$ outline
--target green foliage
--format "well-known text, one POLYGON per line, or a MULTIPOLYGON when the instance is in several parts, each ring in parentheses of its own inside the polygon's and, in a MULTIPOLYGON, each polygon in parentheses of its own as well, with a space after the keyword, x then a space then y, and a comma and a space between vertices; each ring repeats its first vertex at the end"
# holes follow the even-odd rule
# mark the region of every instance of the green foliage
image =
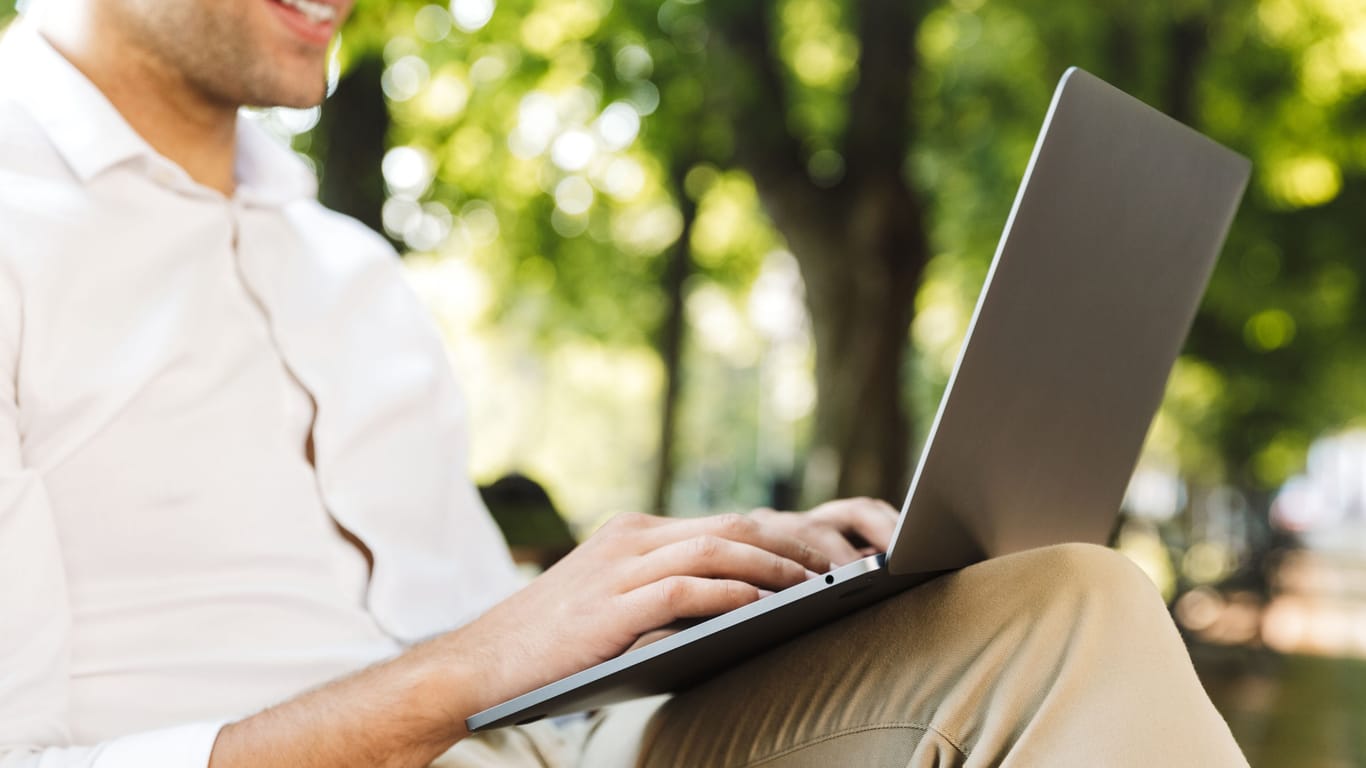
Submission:
MULTIPOLYGON (((1358 298, 1362 274, 1360 210, 1366 160, 1360 129, 1366 66, 1358 41, 1366 31, 1366 8, 1361 3, 1291 0, 1167 4, 999 2, 988 4, 967 0, 936 10, 925 22, 918 44, 927 66, 919 84, 917 106, 927 126, 913 153, 913 169, 935 202, 934 231, 947 259, 986 260, 1047 97, 1046 90, 1068 64, 1081 64, 1253 158, 1256 173, 1190 340, 1187 359, 1176 369, 1152 447, 1180 464, 1187 474, 1272 489, 1298 468, 1313 436, 1358 422, 1366 411, 1366 322, 1358 298)), ((957 279, 966 293, 980 283, 978 270, 957 267, 933 273, 927 291, 941 279, 957 279)))
MULTIPOLYGON (((345 59, 382 53, 389 67, 386 79, 394 121, 393 144, 419 148, 435 175, 423 199, 450 211, 456 236, 443 247, 450 255, 474 257, 496 280, 497 305, 492 320, 523 322, 555 339, 580 333, 621 344, 644 343, 659 323, 661 255, 683 231, 676 180, 697 160, 718 154, 727 143, 723 130, 697 129, 701 107, 696 58, 700 22, 690 5, 573 0, 502 2, 486 25, 470 33, 453 26, 442 8, 407 2, 363 4, 345 32, 345 59), (470 207, 486 218, 490 210, 496 217, 495 236, 473 237, 464 213, 470 207)), ((752 208, 728 226, 727 238, 750 243, 764 239, 752 208)), ((752 252, 739 259, 714 259, 716 277, 744 280, 754 269, 737 271, 737 264, 756 259, 752 252)), ((714 242, 711 250, 737 255, 731 242, 714 242)))
MULTIPOLYGON (((938 395, 1053 86, 1067 65, 1081 64, 1252 157, 1257 171, 1149 446, 1195 476, 1271 488, 1296 468, 1314 435, 1358 421, 1366 410, 1366 322, 1360 307, 1360 206, 1366 202, 1366 141, 1360 131, 1366 66, 1359 41, 1366 31, 1363 3, 1322 0, 1190 0, 1161 4, 955 0, 930 5, 913 45, 920 62, 911 86, 916 127, 899 162, 926 196, 936 256, 917 301, 916 358, 907 383, 924 417, 938 395)), ((707 43, 749 4, 671 0, 504 0, 483 28, 466 33, 419 1, 363 2, 346 33, 345 58, 382 53, 394 81, 415 74, 411 95, 391 102, 394 144, 421 148, 435 174, 422 199, 448 210, 456 234, 441 251, 474 260, 494 281, 492 321, 532 327, 547 342, 584 336, 633 347, 646 344, 662 318, 661 257, 681 233, 684 206, 697 206, 691 244, 699 274, 694 280, 743 297, 767 253, 783 242, 764 218, 754 186, 735 165, 733 126, 716 109, 765 86, 753 72, 707 43), (584 168, 558 166, 534 134, 536 116, 592 134, 609 104, 628 105, 640 116, 639 137, 629 145, 598 152, 584 168)), ((790 110, 769 117, 801 143, 812 179, 835 182, 843 172, 840 141, 849 129, 846 96, 858 81, 861 49, 850 0, 776 0, 765 5, 790 110)))

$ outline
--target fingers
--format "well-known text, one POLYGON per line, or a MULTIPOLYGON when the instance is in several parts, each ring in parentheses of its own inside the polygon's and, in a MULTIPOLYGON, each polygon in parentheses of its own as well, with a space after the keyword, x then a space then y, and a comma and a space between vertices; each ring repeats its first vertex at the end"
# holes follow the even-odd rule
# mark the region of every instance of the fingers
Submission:
POLYGON ((639 534, 642 553, 692 538, 708 536, 757 547, 796 563, 814 572, 823 572, 828 569, 830 560, 806 542, 770 525, 764 525, 749 517, 737 514, 724 514, 715 516, 673 521, 640 530, 639 534))
POLYGON ((643 634, 630 646, 625 650, 628 652, 635 650, 671 636, 681 630, 666 627, 648 632, 643 634))
POLYGON ((761 592, 757 587, 742 581, 727 579, 716 579, 692 576, 672 576, 640 586, 622 596, 622 602, 626 610, 634 615, 636 627, 663 627, 681 618, 708 617, 724 613, 759 599, 761 592))
POLYGON ((809 513, 812 517, 832 524, 845 534, 854 533, 868 543, 869 547, 878 552, 885 552, 889 547, 898 521, 899 511, 881 500, 866 498, 852 498, 828 502, 815 508, 809 513))
POLYGON ((859 550, 855 548, 840 530, 832 526, 811 526, 801 533, 807 539, 828 558, 829 562, 821 572, 828 569, 832 566, 844 565, 859 559, 864 556, 859 550))
POLYGON ((755 545, 706 534, 664 545, 637 559, 629 582, 632 587, 659 581, 678 575, 737 580, 776 591, 805 581, 809 570, 798 562, 755 545))
POLYGON ((848 563, 865 556, 844 534, 835 522, 819 518, 809 513, 779 512, 766 508, 751 511, 751 517, 803 541, 815 548, 827 561, 818 573, 848 563))

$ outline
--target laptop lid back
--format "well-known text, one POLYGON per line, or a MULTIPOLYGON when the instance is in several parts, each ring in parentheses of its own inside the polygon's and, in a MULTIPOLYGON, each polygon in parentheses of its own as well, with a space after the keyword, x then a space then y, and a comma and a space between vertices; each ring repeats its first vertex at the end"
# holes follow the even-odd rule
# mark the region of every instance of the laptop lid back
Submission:
POLYGON ((1075 67, 1059 84, 915 473, 887 562, 892 574, 956 569, 983 559, 1060 541, 1104 542, 1109 532, 1170 371, 1185 338, 1251 171, 1246 159, 1075 67))

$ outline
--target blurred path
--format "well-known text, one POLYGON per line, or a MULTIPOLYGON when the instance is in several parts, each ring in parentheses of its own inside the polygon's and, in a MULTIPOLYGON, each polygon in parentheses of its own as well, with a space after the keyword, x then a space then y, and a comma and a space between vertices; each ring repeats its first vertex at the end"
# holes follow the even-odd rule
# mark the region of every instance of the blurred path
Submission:
POLYGON ((1277 595, 1263 620, 1263 632, 1277 633, 1275 615, 1294 616, 1295 636, 1280 639, 1296 641, 1277 646, 1317 651, 1315 656, 1307 653, 1278 653, 1269 649, 1191 642, 1191 652, 1201 678, 1255 768, 1315 768, 1366 767, 1366 659, 1344 657, 1356 650, 1355 635, 1361 631, 1359 617, 1366 614, 1366 592, 1360 589, 1366 569, 1361 558, 1322 553, 1302 553, 1279 572, 1277 595))
POLYGON ((1198 646, 1191 649, 1196 666, 1217 707, 1224 714, 1254 768, 1323 768, 1366 767, 1366 661, 1302 656, 1281 656, 1271 652, 1212 646, 1198 646))

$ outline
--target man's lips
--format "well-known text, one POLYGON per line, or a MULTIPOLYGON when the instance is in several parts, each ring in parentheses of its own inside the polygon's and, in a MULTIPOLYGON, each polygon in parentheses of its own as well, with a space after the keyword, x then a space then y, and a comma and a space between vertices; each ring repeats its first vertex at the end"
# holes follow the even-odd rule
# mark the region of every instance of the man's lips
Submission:
POLYGON ((319 46, 326 46, 331 40, 344 17, 344 12, 334 4, 312 0, 265 0, 285 26, 306 43, 319 46), (313 13, 306 12, 304 8, 311 8, 313 13))

